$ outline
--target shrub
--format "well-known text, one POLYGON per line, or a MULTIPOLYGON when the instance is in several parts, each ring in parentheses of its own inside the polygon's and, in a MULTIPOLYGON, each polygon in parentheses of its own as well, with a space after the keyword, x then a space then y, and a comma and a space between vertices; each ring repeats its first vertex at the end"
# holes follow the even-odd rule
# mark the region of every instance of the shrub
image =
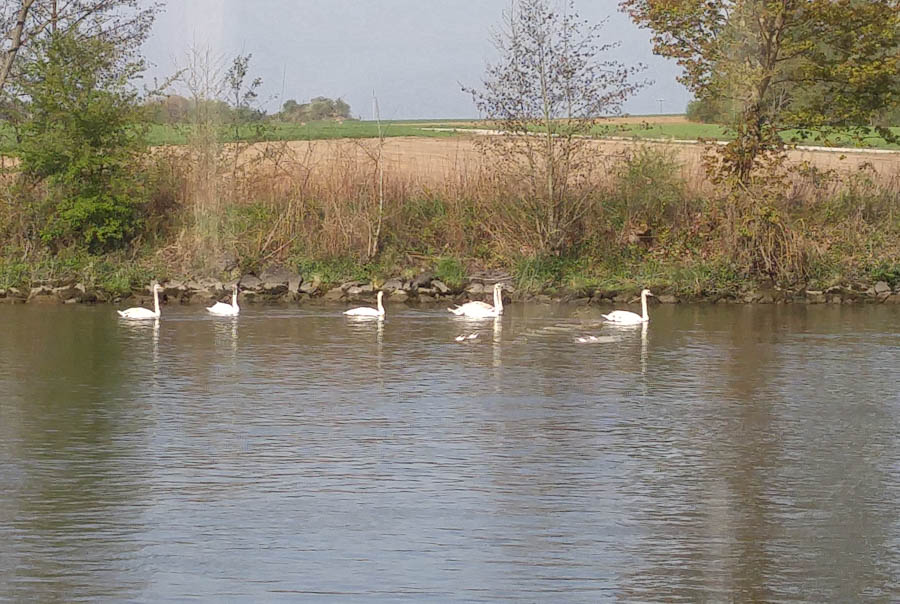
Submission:
POLYGON ((624 210, 624 223, 640 220, 650 225, 672 224, 683 212, 687 203, 684 180, 680 177, 680 166, 672 151, 645 146, 640 148, 629 160, 621 164, 616 180, 615 195, 619 197, 624 210))
POLYGON ((52 36, 38 51, 37 60, 28 63, 22 89, 31 100, 29 118, 24 125, 20 154, 23 172, 34 182, 45 182, 46 203, 51 209, 50 221, 40 231, 42 240, 57 249, 77 242, 95 253, 120 247, 135 235, 139 226, 138 206, 142 197, 139 156, 145 149, 135 94, 127 82, 143 68, 138 64, 123 63, 114 46, 96 38, 79 39, 69 33, 52 36))
POLYGON ((869 274, 873 281, 885 281, 892 287, 900 283, 900 263, 883 261, 870 269, 869 274))

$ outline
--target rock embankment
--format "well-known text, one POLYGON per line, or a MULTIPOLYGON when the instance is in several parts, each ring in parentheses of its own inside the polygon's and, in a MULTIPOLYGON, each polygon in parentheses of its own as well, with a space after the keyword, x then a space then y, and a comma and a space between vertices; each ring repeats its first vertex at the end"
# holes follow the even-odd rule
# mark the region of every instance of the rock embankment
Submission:
MULTIPOLYGON (((241 276, 239 280, 241 302, 249 303, 301 303, 305 302, 354 303, 372 300, 379 289, 385 292, 388 301, 395 303, 424 304, 452 304, 489 297, 492 285, 499 281, 505 282, 504 297, 511 301, 519 300, 540 303, 569 303, 577 305, 627 303, 634 301, 637 291, 621 290, 587 289, 576 291, 561 291, 555 288, 544 292, 518 292, 510 284, 510 275, 503 273, 483 273, 472 277, 460 285, 449 285, 428 272, 423 272, 412 278, 391 277, 378 286, 369 281, 350 281, 335 285, 324 284, 317 276, 304 276, 286 269, 279 268, 241 276)), ((665 304, 686 302, 776 304, 807 304, 900 303, 900 282, 892 286, 883 280, 873 283, 856 283, 831 287, 823 290, 803 289, 786 289, 768 286, 737 293, 703 293, 696 295, 679 295, 664 291, 656 291, 658 302, 665 304)), ((12 287, 0 290, 0 303, 126 303, 143 304, 151 302, 149 286, 128 295, 116 294, 78 282, 63 281, 36 284, 27 289, 12 287)), ((229 296, 233 282, 209 278, 189 278, 163 282, 162 296, 167 303, 207 305, 229 296)))

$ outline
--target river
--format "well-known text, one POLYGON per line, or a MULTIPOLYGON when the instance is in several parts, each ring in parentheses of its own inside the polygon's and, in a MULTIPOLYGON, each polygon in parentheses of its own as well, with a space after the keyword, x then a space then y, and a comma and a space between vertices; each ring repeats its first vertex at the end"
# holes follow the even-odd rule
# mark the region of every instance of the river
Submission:
POLYGON ((0 306, 0 601, 274 601, 397 602, 896 601, 900 588, 900 306, 655 305, 646 329, 600 327, 598 308, 512 304, 502 319, 471 322, 434 310, 388 305, 385 322, 348 320, 334 307, 248 307, 237 319, 209 317, 195 307, 164 307, 162 320, 136 325, 120 320, 109 306, 0 306))

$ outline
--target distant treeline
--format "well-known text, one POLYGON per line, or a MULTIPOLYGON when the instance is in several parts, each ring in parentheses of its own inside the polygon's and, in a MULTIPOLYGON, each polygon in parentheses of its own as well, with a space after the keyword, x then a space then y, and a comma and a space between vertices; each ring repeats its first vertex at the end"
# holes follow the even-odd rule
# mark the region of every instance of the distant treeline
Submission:
POLYGON ((350 105, 341 98, 333 99, 321 96, 312 98, 308 103, 299 103, 291 98, 284 103, 280 112, 268 116, 264 110, 255 107, 241 106, 235 107, 222 100, 194 100, 174 93, 163 97, 156 97, 147 101, 145 105, 149 111, 149 121, 160 124, 176 124, 194 121, 198 112, 204 115, 217 115, 224 121, 238 121, 242 123, 260 122, 269 119, 295 123, 326 120, 351 120, 350 105))

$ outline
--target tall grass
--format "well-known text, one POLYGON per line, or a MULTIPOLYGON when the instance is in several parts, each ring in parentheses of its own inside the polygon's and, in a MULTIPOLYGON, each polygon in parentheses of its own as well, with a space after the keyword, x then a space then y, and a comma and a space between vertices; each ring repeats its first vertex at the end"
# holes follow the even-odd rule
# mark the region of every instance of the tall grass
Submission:
POLYGON ((513 179, 501 178, 477 157, 465 155, 423 167, 398 161, 388 147, 383 158, 383 209, 380 252, 371 258, 373 227, 378 221, 380 191, 372 159, 360 145, 344 141, 228 146, 210 137, 183 149, 157 150, 146 167, 150 201, 143 209, 144 232, 128 251, 102 261, 138 268, 118 275, 84 256, 68 267, 37 253, 41 242, 34 237, 34 211, 23 199, 12 174, 0 185, 0 235, 6 246, 0 252, 0 285, 35 281, 67 273, 81 274, 121 291, 155 274, 222 275, 227 271, 259 271, 268 266, 282 264, 327 283, 347 279, 380 279, 410 271, 429 269, 455 288, 477 267, 502 267, 513 273, 520 289, 635 289, 647 284, 690 294, 733 291, 755 280, 774 280, 786 285, 821 284, 880 276, 895 282, 900 272, 900 178, 865 170, 852 174, 794 173, 776 196, 748 190, 746 199, 737 201, 719 193, 704 176, 669 153, 648 147, 623 157, 612 158, 587 181, 572 183, 572 193, 586 209, 573 232, 577 235, 564 254, 547 254, 538 249, 539 226, 533 223, 526 191, 513 179))

